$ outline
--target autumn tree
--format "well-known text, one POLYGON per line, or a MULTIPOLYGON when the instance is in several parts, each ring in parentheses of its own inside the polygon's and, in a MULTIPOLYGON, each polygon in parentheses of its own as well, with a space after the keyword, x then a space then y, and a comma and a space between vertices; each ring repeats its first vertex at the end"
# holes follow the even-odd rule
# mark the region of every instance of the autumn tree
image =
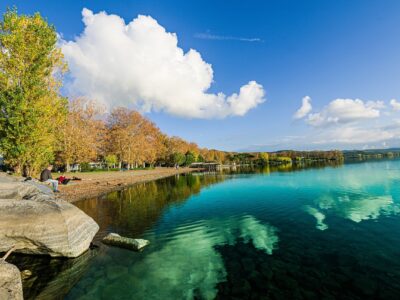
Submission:
POLYGON ((176 165, 174 164, 182 165, 185 161, 185 154, 189 149, 189 144, 184 140, 178 137, 174 136, 172 137, 167 137, 165 140, 165 149, 166 161, 171 165, 176 165))
POLYGON ((119 160, 120 166, 124 163, 128 164, 128 169, 132 166, 136 167, 140 164, 147 162, 151 164, 155 163, 159 155, 164 152, 163 136, 159 129, 150 121, 136 111, 123 108, 116 108, 111 113, 108 120, 109 138, 108 144, 110 153, 116 154, 119 160))
POLYGON ((61 75, 66 69, 61 52, 57 45, 57 34, 54 27, 50 25, 37 13, 32 16, 24 15, 18 15, 16 10, 7 10, 0 24, 0 151, 3 155, 7 164, 18 174, 30 175, 35 174, 46 164, 54 158, 54 153, 58 138, 60 134, 59 129, 65 118, 66 110, 66 100, 61 97, 59 90, 62 80, 61 75))
POLYGON ((65 123, 62 127, 60 144, 62 150, 59 155, 60 159, 66 166, 68 172, 70 169, 70 165, 74 163, 82 163, 96 160, 99 156, 103 147, 105 136, 105 123, 100 119, 100 115, 105 111, 99 104, 92 100, 87 100, 82 98, 78 98, 69 103, 69 112, 65 123))
POLYGON ((216 160, 216 151, 214 150, 209 150, 206 152, 205 159, 208 162, 215 162, 216 160))

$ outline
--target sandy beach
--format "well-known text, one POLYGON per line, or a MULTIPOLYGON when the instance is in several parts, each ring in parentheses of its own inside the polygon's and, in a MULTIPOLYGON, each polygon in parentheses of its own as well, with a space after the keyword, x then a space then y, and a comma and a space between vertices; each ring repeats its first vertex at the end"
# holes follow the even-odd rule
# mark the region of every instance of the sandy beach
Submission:
MULTIPOLYGON (((81 178, 81 181, 72 181, 66 185, 60 185, 59 188, 60 192, 58 197, 70 202, 96 197, 108 192, 124 188, 124 187, 135 184, 159 179, 179 174, 193 172, 195 169, 185 168, 181 168, 177 170, 174 168, 154 168, 156 169, 148 170, 117 171, 103 172, 81 173, 66 173, 66 178, 71 178, 74 176, 81 178)), ((53 178, 57 178, 56 174, 53 174, 53 178)))

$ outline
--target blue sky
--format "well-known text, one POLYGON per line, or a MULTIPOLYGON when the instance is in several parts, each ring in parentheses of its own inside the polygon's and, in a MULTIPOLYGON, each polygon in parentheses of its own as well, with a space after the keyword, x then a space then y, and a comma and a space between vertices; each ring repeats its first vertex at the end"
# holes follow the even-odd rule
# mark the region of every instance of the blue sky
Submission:
POLYGON ((0 8, 3 12, 6 7, 16 5, 20 13, 32 13, 38 11, 54 25, 62 37, 67 58, 71 63, 72 74, 68 76, 66 93, 86 93, 91 97, 106 98, 110 105, 137 106, 166 133, 183 137, 202 146, 224 150, 328 149, 379 148, 400 146, 400 103, 395 99, 400 99, 400 1, 339 1, 130 1, 69 1, 61 5, 53 1, 14 1, 4 0, 0 8), (186 82, 174 72, 169 73, 168 68, 175 68, 176 64, 161 64, 160 69, 166 68, 164 75, 168 78, 168 87, 162 87, 162 75, 151 73, 158 66, 153 64, 135 69, 136 51, 151 52, 154 58, 164 46, 153 40, 165 36, 158 31, 151 35, 140 35, 147 48, 133 47, 120 52, 118 48, 132 43, 118 38, 117 20, 109 15, 119 16, 127 24, 141 15, 152 16, 135 25, 138 33, 154 20, 167 32, 176 33, 177 45, 186 54, 191 48, 201 55, 201 63, 195 57, 183 71, 183 77, 192 78, 190 72, 193 60, 201 69, 199 82, 193 85, 193 90, 212 80, 210 88, 193 96, 196 102, 190 97, 193 79, 186 82), (82 66, 86 63, 77 53, 91 54, 88 49, 96 52, 90 62, 105 76, 99 79, 82 66), (232 105, 229 101, 231 95, 247 85, 251 81, 256 81, 247 95, 237 97, 240 105, 232 105), (302 118, 295 119, 294 114, 300 107, 304 96, 310 96, 312 111, 305 110, 302 118), (213 75, 211 80, 204 69, 206 63, 211 64, 213 75), (82 8, 89 9, 86 26, 82 21, 82 8), (148 94, 147 86, 161 90, 158 95, 148 94), (76 40, 90 25, 92 29, 81 41, 76 40), (123 83, 116 79, 119 75, 127 77, 123 83), (221 100, 217 95, 220 91, 227 95, 221 100), (259 92, 261 88, 265 95, 262 102, 259 92), (101 18, 98 13, 102 11, 108 13, 101 18), (222 105, 215 105, 215 101, 223 101, 222 105), (177 108, 173 102, 181 100, 177 108), (107 58, 114 63, 106 65, 107 58), (211 101, 202 107, 204 101, 211 101), (176 83, 176 89, 170 89, 176 83))

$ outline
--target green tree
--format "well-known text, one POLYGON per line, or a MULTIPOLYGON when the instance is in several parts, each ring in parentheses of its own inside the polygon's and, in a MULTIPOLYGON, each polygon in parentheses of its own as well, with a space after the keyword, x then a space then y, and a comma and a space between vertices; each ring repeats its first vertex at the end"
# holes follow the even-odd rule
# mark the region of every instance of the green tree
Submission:
POLYGON ((110 166, 114 166, 118 163, 118 159, 116 155, 112 154, 108 155, 105 158, 106 163, 108 168, 110 168, 110 166))
POLYGON ((284 164, 290 164, 292 163, 292 159, 290 157, 280 156, 276 158, 276 162, 277 161, 284 164))
POLYGON ((267 164, 269 160, 269 156, 267 152, 260 152, 259 155, 259 160, 262 165, 266 165, 267 164))
POLYGON ((18 15, 16 9, 6 11, 0 24, 0 151, 4 156, 6 162, 16 173, 29 175, 37 173, 42 167, 54 158, 54 153, 58 140, 58 132, 65 120, 67 101, 60 96, 59 90, 62 80, 61 76, 66 67, 60 50, 57 46, 57 35, 54 27, 48 24, 38 13, 32 16, 18 15))
POLYGON ((171 155, 170 160, 172 163, 173 164, 183 165, 185 163, 186 159, 185 155, 179 152, 176 152, 171 155))
POLYGON ((197 160, 196 159, 196 158, 194 153, 190 151, 187 151, 185 155, 185 165, 188 166, 197 160))
POLYGON ((200 154, 199 154, 197 158, 197 162, 204 162, 205 161, 203 156, 200 154))

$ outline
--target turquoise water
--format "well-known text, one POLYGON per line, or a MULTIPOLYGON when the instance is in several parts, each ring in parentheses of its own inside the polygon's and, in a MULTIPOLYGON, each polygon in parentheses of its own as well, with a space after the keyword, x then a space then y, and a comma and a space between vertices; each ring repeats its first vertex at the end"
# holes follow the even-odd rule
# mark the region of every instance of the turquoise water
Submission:
POLYGON ((152 243, 140 253, 101 245, 93 258, 89 259, 84 273, 68 293, 65 299, 400 299, 400 161, 392 160, 304 170, 271 172, 266 168, 262 172, 242 174, 198 174, 175 177, 133 187, 121 192, 112 193, 105 197, 81 202, 77 205, 98 221, 101 228, 97 241, 109 231, 132 237, 148 239, 152 243))

